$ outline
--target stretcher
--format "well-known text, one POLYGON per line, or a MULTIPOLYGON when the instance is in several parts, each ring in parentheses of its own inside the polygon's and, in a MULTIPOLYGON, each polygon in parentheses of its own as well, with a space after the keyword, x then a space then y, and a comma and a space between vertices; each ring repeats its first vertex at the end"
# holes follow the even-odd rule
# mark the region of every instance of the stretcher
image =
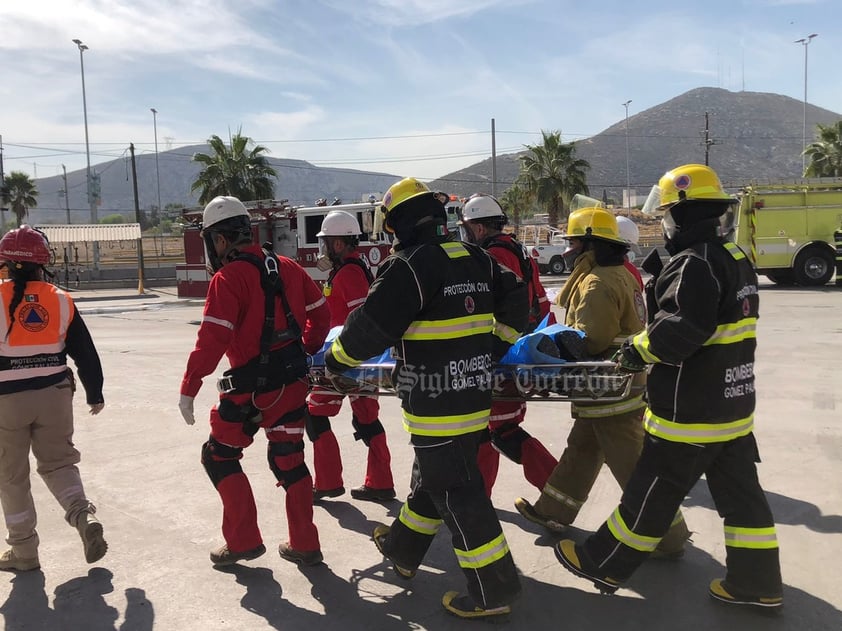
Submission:
MULTIPOLYGON (((616 364, 608 361, 583 361, 560 364, 496 364, 492 371, 490 384, 493 400, 510 401, 531 401, 608 402, 622 400, 628 396, 631 388, 633 374, 618 372, 616 364)), ((323 365, 312 365, 309 372, 310 384, 327 393, 376 396, 398 396, 401 387, 400 374, 395 375, 395 362, 387 363, 365 363, 342 374, 344 382, 340 389, 327 375, 323 365)), ((451 387, 445 379, 429 379, 440 383, 430 386, 430 395, 434 395, 436 390, 451 387)), ((472 386, 457 382, 455 386, 459 388, 472 386)), ((484 384, 472 387, 490 387, 484 384)))
POLYGON ((588 360, 569 342, 582 341, 583 333, 558 325, 551 325, 521 338, 499 362, 483 374, 415 374, 405 365, 396 370, 396 362, 389 351, 345 372, 338 381, 328 377, 324 365, 324 352, 342 328, 332 330, 322 351, 314 355, 309 374, 311 385, 329 393, 376 396, 398 396, 403 388, 421 388, 433 396, 446 389, 491 389, 493 400, 510 401, 530 401, 608 402, 622 400, 630 395, 633 374, 618 371, 616 363, 609 361, 588 360))

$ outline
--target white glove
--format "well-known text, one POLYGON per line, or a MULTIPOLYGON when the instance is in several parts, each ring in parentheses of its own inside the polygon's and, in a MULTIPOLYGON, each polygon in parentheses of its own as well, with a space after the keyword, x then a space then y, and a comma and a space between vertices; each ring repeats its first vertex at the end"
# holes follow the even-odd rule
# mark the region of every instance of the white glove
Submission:
POLYGON ((179 402, 179 408, 182 416, 187 425, 192 425, 195 423, 194 410, 193 403, 194 405, 194 397, 181 394, 179 402))
POLYGON ((105 403, 103 401, 102 403, 92 404, 88 407, 90 407, 90 414, 92 415, 96 415, 100 413, 104 408, 105 407, 105 403))

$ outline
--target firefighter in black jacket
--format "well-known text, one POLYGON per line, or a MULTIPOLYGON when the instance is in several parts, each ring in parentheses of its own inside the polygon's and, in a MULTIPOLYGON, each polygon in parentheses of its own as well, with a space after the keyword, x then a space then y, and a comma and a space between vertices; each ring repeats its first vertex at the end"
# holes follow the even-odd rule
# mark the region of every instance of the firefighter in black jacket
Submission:
POLYGON ((684 165, 665 174, 653 192, 659 198, 658 209, 665 211, 662 225, 671 259, 649 286, 649 324, 644 331, 628 339, 615 356, 621 368, 634 371, 650 366, 647 384, 648 404, 643 420, 648 434, 640 459, 617 508, 597 532, 580 545, 564 539, 555 548, 557 558, 571 572, 592 581, 603 592, 613 593, 655 549, 687 493, 704 473, 719 515, 724 519, 727 575, 710 583, 710 596, 727 603, 778 608, 782 603, 782 584, 774 519, 757 476, 758 449, 753 432, 755 400, 754 366, 759 296, 756 274, 742 250, 726 239, 733 229, 733 198, 725 193, 716 172, 703 165, 684 165))
POLYGON ((336 375, 393 346, 396 362, 393 380, 402 403, 404 427, 410 434, 415 453, 410 495, 392 526, 378 525, 372 534, 377 547, 393 564, 397 575, 408 580, 414 576, 442 522, 450 528, 454 550, 468 582, 467 596, 454 591, 445 593, 442 603, 448 612, 463 618, 493 617, 510 613, 510 604, 520 592, 519 578, 497 515, 486 493, 477 464, 477 450, 489 423, 492 389, 492 367, 525 328, 528 316, 526 289, 511 272, 505 272, 483 249, 447 237, 445 208, 425 185, 411 177, 395 183, 382 199, 386 227, 396 236, 395 252, 383 264, 364 304, 349 315, 343 331, 326 354, 326 368, 336 375))

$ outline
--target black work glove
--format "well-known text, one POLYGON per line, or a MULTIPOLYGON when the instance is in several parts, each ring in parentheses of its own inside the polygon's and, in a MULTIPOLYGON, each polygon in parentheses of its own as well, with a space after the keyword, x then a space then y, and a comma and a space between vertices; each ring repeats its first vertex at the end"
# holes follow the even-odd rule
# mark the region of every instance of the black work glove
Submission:
POLYGON ((336 392, 344 394, 357 391, 361 388, 361 384, 343 373, 349 368, 340 363, 333 357, 332 346, 327 349, 325 356, 325 375, 330 382, 336 392))
POLYGON ((621 371, 633 373, 640 372, 646 370, 647 364, 633 345, 627 340, 625 340, 618 351, 613 356, 611 360, 615 362, 621 371))
POLYGON ((363 387, 360 383, 345 374, 332 371, 329 367, 326 370, 326 376, 331 383, 332 386, 335 391, 342 394, 347 394, 359 391, 363 387))

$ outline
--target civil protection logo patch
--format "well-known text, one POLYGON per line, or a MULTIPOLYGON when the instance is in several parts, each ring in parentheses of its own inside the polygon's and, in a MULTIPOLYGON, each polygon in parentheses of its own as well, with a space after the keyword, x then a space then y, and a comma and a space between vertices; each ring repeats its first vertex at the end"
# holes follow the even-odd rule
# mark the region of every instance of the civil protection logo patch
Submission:
POLYGON ((31 332, 39 332, 43 330, 48 326, 50 317, 48 312, 44 307, 37 303, 26 303, 21 308, 18 316, 18 320, 25 329, 31 332))
POLYGON ((475 310, 476 306, 473 297, 469 295, 465 297, 464 304, 465 309, 467 313, 472 314, 475 310))

